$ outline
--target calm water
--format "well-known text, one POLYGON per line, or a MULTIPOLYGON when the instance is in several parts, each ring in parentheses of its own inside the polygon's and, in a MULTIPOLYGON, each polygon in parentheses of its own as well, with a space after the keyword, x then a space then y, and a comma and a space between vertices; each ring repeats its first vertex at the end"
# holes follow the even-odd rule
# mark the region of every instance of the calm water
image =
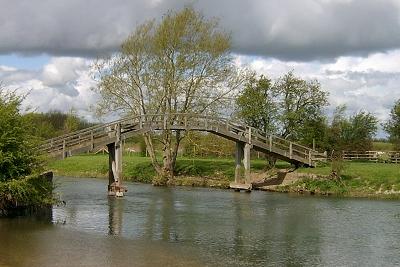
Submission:
POLYGON ((129 193, 122 199, 109 199, 106 195, 106 181, 95 179, 56 178, 61 196, 67 202, 66 206, 54 208, 51 218, 52 222, 30 218, 0 219, 0 266, 190 266, 400 266, 400 201, 386 201, 293 196, 284 194, 260 192, 244 193, 211 189, 193 188, 160 188, 149 185, 127 183, 129 193))

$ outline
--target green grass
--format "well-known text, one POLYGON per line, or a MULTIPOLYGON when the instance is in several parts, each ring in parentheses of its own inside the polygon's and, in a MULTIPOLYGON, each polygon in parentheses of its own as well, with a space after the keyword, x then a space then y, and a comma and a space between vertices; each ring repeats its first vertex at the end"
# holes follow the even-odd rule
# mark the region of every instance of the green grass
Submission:
MULTIPOLYGON (((108 155, 79 155, 67 158, 63 160, 52 161, 48 163, 48 168, 52 170, 58 175, 82 177, 106 177, 108 174, 108 155)), ((179 176, 198 176, 205 177, 226 178, 233 181, 235 169, 234 159, 218 158, 198 158, 194 159, 190 158, 181 157, 177 159, 176 174, 179 176)), ((123 155, 123 175, 125 179, 130 180, 149 183, 156 174, 148 157, 142 157, 135 155, 123 155)), ((266 161, 261 159, 256 159, 251 161, 252 170, 260 171, 266 168, 266 161)), ((277 162, 277 168, 283 168, 289 165, 284 162, 277 162)))
MULTIPOLYGON (((346 165, 342 175, 342 185, 348 192, 356 194, 358 193, 363 194, 375 194, 376 191, 383 190, 381 191, 390 190, 400 191, 400 165, 396 164, 375 163, 349 162, 346 165)), ((299 172, 306 173, 310 173, 320 175, 329 175, 332 167, 328 166, 311 169, 300 169, 299 172)))

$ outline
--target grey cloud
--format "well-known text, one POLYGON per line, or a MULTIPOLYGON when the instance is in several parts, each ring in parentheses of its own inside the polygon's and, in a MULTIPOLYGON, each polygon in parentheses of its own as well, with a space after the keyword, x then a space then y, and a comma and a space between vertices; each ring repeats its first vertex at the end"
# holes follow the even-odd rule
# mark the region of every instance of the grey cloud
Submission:
POLYGON ((280 58, 286 60, 301 60, 305 61, 331 59, 341 55, 363 55, 374 52, 400 48, 400 4, 395 0, 302 0, 257 0, 245 1, 235 0, 203 1, 153 0, 124 0, 108 1, 89 0, 85 1, 77 0, 42 1, 43 0, 15 1, 0 0, 0 53, 5 54, 14 52, 23 54, 44 53, 56 55, 95 56, 101 53, 117 51, 120 43, 137 25, 150 18, 159 18, 168 10, 181 9, 184 5, 191 4, 208 16, 221 18, 221 25, 232 33, 234 53, 280 58))

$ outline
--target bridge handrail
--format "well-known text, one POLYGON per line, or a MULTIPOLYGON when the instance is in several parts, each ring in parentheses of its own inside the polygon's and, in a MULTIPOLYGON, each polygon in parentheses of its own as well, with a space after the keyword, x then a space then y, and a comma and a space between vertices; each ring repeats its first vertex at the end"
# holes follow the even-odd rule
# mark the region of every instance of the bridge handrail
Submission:
POLYGON ((93 126, 67 134, 47 140, 41 145, 41 149, 45 150, 52 149, 57 151, 63 149, 64 146, 69 145, 73 146, 80 143, 98 138, 104 137, 116 130, 115 129, 116 125, 126 126, 131 124, 135 125, 139 124, 140 127, 149 127, 150 129, 155 126, 163 125, 166 127, 171 125, 167 121, 171 118, 174 120, 172 126, 182 125, 187 126, 199 125, 204 122, 203 128, 209 127, 224 128, 229 131, 233 131, 237 134, 249 138, 249 142, 255 141, 259 141, 270 145, 270 148, 278 149, 284 151, 285 155, 289 151, 291 156, 296 154, 306 160, 310 159, 311 155, 318 153, 318 151, 269 133, 264 133, 258 129, 236 121, 226 118, 204 114, 188 113, 171 113, 169 114, 148 114, 126 117, 115 121, 93 126))

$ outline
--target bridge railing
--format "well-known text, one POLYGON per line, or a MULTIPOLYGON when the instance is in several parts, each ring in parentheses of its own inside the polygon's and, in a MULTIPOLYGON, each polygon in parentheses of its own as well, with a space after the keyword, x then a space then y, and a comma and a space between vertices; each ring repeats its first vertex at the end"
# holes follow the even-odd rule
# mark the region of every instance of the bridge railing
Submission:
POLYGON ((203 115, 188 113, 174 113, 172 114, 149 114, 138 116, 132 116, 108 123, 94 126, 68 134, 63 135, 49 140, 42 144, 41 150, 49 152, 65 151, 67 148, 80 145, 84 143, 90 143, 94 144, 97 140, 115 135, 117 125, 121 125, 122 130, 130 131, 133 129, 141 129, 145 128, 149 130, 174 128, 178 129, 200 129, 208 131, 227 131, 237 135, 237 136, 247 138, 249 143, 254 143, 258 142, 264 144, 264 147, 272 152, 281 154, 289 158, 312 164, 313 156, 317 152, 309 148, 271 134, 264 133, 257 129, 236 122, 229 119, 207 115, 203 115))

